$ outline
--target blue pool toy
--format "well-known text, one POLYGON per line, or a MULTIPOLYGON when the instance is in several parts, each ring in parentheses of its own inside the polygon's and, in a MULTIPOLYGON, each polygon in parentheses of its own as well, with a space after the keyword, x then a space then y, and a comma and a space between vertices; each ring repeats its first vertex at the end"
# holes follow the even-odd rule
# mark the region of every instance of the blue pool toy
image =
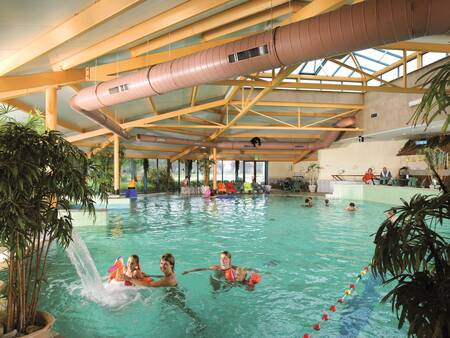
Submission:
POLYGON ((137 198, 137 190, 135 189, 127 189, 125 193, 125 196, 129 198, 137 198))

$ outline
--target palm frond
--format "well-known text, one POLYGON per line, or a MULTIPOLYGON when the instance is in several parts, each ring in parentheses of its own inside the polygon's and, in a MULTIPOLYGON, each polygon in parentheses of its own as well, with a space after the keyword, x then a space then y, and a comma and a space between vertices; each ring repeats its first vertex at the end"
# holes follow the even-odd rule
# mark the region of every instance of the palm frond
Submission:
POLYGON ((442 134, 446 132, 450 121, 449 111, 450 101, 450 96, 448 92, 450 89, 450 61, 448 62, 433 68, 421 76, 417 82, 424 81, 420 84, 422 88, 428 88, 415 112, 409 121, 415 126, 419 123, 425 123, 427 126, 439 116, 444 115, 445 117, 441 130, 442 134))

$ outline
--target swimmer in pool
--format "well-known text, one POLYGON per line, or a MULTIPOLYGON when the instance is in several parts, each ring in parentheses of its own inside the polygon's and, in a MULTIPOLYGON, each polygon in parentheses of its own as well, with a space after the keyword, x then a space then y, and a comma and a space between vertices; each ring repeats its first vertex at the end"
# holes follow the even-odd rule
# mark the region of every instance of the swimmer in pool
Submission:
POLYGON ((353 212, 357 210, 357 208, 356 208, 355 204, 356 203, 350 202, 348 206, 344 209, 347 211, 353 212))
POLYGON ((175 258, 172 254, 168 253, 161 256, 160 261, 160 269, 164 275, 161 279, 157 281, 149 280, 145 278, 141 279, 125 275, 125 280, 130 282, 135 285, 139 286, 154 287, 173 287, 177 286, 176 275, 174 271, 175 263, 175 258))
POLYGON ((127 286, 134 285, 128 280, 126 278, 144 279, 151 280, 151 277, 143 272, 142 271, 140 266, 139 255, 132 255, 128 258, 126 267, 123 264, 123 259, 120 257, 116 260, 113 266, 109 269, 110 273, 108 280, 109 284, 113 281, 118 282, 123 282, 127 286))
POLYGON ((239 267, 231 264, 231 253, 227 251, 223 251, 220 255, 220 265, 214 265, 208 268, 198 268, 183 272, 182 274, 185 275, 191 272, 204 271, 208 270, 215 271, 222 273, 226 281, 230 282, 241 281, 245 280, 245 278, 247 271, 252 271, 257 272, 253 269, 241 268, 241 273, 242 275, 245 269, 245 274, 243 278, 240 276, 241 280, 237 279, 238 275, 238 271, 239 267))
POLYGON ((312 198, 309 198, 309 197, 305 199, 304 203, 304 207, 311 207, 313 206, 312 202, 312 198))
POLYGON ((181 274, 185 275, 192 272, 211 270, 214 271, 222 271, 225 276, 226 280, 234 280, 234 278, 236 271, 237 266, 233 266, 231 263, 231 254, 227 251, 223 251, 220 255, 220 264, 218 265, 212 265, 211 267, 207 268, 198 268, 187 271, 185 271, 181 274))

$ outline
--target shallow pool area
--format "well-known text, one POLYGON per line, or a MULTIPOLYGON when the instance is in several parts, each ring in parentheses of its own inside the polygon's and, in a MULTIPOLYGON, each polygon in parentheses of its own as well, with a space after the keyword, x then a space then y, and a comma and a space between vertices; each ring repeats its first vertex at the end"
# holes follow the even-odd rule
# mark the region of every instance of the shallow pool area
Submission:
POLYGON ((302 207, 303 199, 298 197, 264 196, 259 195, 216 200, 164 196, 138 199, 128 208, 109 210, 107 226, 76 226, 76 231, 85 243, 100 274, 106 280, 107 270, 117 256, 140 255, 142 269, 149 274, 159 274, 159 256, 169 251, 176 256, 175 270, 179 285, 177 289, 125 288, 109 291, 106 296, 112 299, 95 299, 83 290, 78 274, 64 251, 55 246, 50 254, 46 287, 39 308, 52 312, 56 318, 55 330, 65 337, 181 337, 188 336, 211 337, 301 337, 307 331, 315 337, 406 337, 406 330, 398 331, 395 315, 391 313, 390 304, 380 305, 379 301, 388 290, 369 274, 364 277, 350 297, 332 315, 328 310, 355 279, 361 269, 369 263, 373 253, 372 235, 384 218, 383 212, 390 206, 376 203, 358 203, 358 212, 350 213, 343 209, 349 201, 332 201, 329 207, 324 206, 323 199, 315 198, 313 208, 302 207), (224 282, 216 282, 209 270, 182 275, 181 271, 218 264, 219 253, 224 250, 231 251, 233 264, 253 268, 262 273, 262 280, 251 292, 242 286, 231 286, 224 282), (323 312, 330 313, 330 320, 323 324, 320 332, 313 332, 312 325, 320 320, 323 312))

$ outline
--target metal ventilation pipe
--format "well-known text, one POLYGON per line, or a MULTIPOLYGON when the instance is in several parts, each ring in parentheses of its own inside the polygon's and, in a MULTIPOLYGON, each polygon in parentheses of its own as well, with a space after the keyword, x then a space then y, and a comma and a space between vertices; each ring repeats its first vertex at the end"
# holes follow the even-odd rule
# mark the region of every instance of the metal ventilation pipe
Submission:
MULTIPOLYGON (((196 146, 208 148, 243 150, 250 150, 256 148, 249 142, 207 141, 198 141, 194 140, 168 137, 161 137, 143 134, 139 134, 135 136, 137 141, 146 142, 170 144, 176 144, 190 146, 196 146)), ((312 151, 327 148, 344 132, 336 131, 330 131, 332 132, 327 132, 323 138, 313 143, 303 143, 295 142, 297 143, 285 142, 264 142, 256 149, 270 150, 268 149, 277 150, 308 150, 312 151)), ((349 117, 338 121, 334 126, 342 128, 353 126, 355 123, 355 118, 349 117)))
POLYGON ((450 0, 367 0, 351 6, 344 6, 334 11, 258 34, 141 70, 132 74, 82 89, 71 101, 71 108, 84 114, 108 106, 196 85, 235 77, 241 75, 279 67, 381 45, 428 35, 444 33, 450 29, 450 0))
POLYGON ((81 113, 91 120, 108 129, 114 133, 125 139, 130 139, 129 134, 125 130, 120 127, 120 125, 115 122, 107 116, 101 112, 97 110, 90 111, 86 111, 78 106, 71 101, 71 108, 81 113))

